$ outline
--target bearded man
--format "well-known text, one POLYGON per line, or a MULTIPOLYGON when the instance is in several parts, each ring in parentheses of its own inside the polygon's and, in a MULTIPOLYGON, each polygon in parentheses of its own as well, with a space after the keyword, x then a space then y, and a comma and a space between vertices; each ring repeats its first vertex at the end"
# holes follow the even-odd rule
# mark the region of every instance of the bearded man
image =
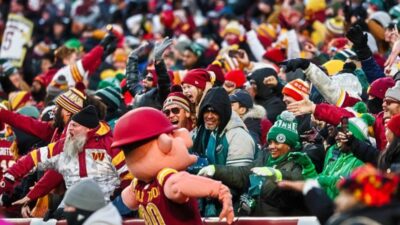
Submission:
POLYGON ((123 152, 119 149, 111 148, 112 139, 112 135, 110 127, 99 121, 95 107, 93 105, 89 105, 76 114, 72 116, 70 123, 68 125, 66 137, 45 147, 34 150, 29 154, 23 157, 7 170, 0 184, 0 193, 12 191, 13 183, 18 179, 22 177, 35 167, 42 170, 53 169, 60 173, 64 178, 67 189, 85 177, 90 177, 100 185, 105 199, 108 202, 115 189, 120 185, 120 179, 125 182, 121 186, 128 184, 130 177, 125 165, 123 152))

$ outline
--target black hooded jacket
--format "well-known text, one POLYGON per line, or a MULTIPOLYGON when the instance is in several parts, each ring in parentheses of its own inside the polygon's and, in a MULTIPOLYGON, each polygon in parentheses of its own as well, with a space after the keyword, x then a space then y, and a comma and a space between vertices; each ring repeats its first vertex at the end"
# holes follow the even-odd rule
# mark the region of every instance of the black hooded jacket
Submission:
MULTIPOLYGON (((193 147, 194 151, 201 155, 204 153, 197 151, 204 150, 208 146, 204 146, 203 147, 204 143, 208 143, 208 139, 211 131, 205 129, 204 124, 204 120, 203 116, 208 107, 212 107, 216 112, 219 115, 220 123, 218 127, 218 135, 222 132, 228 123, 231 117, 232 111, 228 94, 222 87, 216 87, 209 90, 203 100, 199 108, 199 114, 197 122, 197 126, 199 129, 198 134, 205 132, 205 138, 195 138, 193 147)), ((203 136, 202 134, 198 136, 203 136)))
POLYGON ((278 81, 278 86, 274 88, 267 87, 263 82, 265 78, 269 76, 273 76, 278 80, 277 74, 274 69, 268 68, 263 68, 255 70, 249 77, 252 80, 254 80, 257 86, 257 93, 255 97, 255 103, 263 106, 266 110, 268 119, 272 122, 274 122, 279 114, 287 108, 282 100, 281 88, 282 90, 282 86, 278 81))

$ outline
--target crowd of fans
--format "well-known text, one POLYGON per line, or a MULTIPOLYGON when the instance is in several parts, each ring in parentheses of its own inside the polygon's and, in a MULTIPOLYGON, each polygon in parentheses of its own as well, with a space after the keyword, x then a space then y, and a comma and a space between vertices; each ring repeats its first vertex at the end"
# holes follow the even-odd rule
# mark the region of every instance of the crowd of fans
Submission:
MULTIPOLYGON (((121 218, 144 216, 126 208, 119 193, 130 184, 132 177, 125 164, 124 151, 111 147, 114 126, 127 111, 146 106, 161 110, 174 125, 188 129, 192 135, 193 145, 189 151, 198 157, 198 162, 188 168, 188 172, 220 181, 230 188, 236 216, 292 216, 315 215, 322 224, 366 223, 398 224, 400 220, 399 188, 400 162, 400 1, 390 0, 260 0, 256 1, 224 0, 103 0, 50 1, 0 0, 0 35, 4 32, 9 14, 21 15, 34 23, 33 33, 22 65, 19 69, 6 59, 0 59, 0 122, 1 128, 0 151, 1 181, 0 186, 2 214, 6 217, 66 218, 74 224, 95 224, 96 218, 117 216, 110 223, 121 224, 121 218), (77 221, 77 214, 83 215, 84 220, 77 221), (109 214, 93 213, 100 210, 109 214)), ((216 200, 198 199, 202 216, 217 216, 221 207, 216 200)))

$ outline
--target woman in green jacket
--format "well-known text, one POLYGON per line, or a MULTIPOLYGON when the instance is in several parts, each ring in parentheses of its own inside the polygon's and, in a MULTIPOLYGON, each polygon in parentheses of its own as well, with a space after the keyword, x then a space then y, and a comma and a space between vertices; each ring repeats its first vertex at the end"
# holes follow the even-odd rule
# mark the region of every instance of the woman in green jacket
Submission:
POLYGON ((293 114, 284 110, 270 130, 267 137, 268 144, 268 148, 259 151, 255 160, 252 165, 240 167, 210 165, 200 170, 199 175, 208 176, 221 181, 229 187, 237 190, 241 190, 245 193, 242 197, 240 203, 239 212, 244 211, 244 213, 239 213, 254 216, 278 216, 301 215, 305 215, 303 200, 301 194, 291 191, 280 189, 276 184, 283 179, 292 180, 303 180, 301 167, 296 163, 288 159, 288 153, 296 149, 300 148, 299 137, 297 131, 297 123, 293 114))

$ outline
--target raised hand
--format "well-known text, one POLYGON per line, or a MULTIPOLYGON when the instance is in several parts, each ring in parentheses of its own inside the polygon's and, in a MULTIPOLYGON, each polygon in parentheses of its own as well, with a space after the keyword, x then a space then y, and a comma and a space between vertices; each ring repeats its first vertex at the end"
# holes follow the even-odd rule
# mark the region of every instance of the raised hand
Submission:
POLYGON ((285 61, 279 64, 285 66, 286 66, 285 71, 288 72, 293 72, 297 69, 299 68, 303 70, 305 70, 309 67, 310 63, 310 61, 306 59, 300 58, 295 58, 297 59, 292 59, 285 61))
POLYGON ((290 112, 291 112, 296 116, 312 113, 314 113, 316 105, 307 98, 304 99, 304 100, 291 103, 287 106, 287 110, 290 112))
POLYGON ((156 61, 160 61, 162 58, 164 52, 172 43, 172 39, 168 37, 165 37, 160 43, 156 43, 154 49, 154 60, 156 61))

